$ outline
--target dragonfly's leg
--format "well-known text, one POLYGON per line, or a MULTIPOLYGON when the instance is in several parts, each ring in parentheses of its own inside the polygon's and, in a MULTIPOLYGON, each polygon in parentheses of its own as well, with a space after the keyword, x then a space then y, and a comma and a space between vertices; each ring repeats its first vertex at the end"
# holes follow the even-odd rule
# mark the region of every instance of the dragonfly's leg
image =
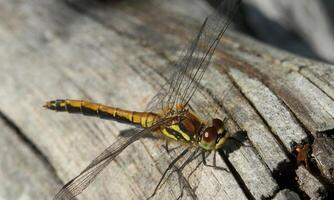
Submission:
MULTIPOLYGON (((182 198, 184 194, 184 190, 187 190, 189 193, 193 198, 193 199, 197 199, 197 197, 193 189, 189 183, 189 175, 188 178, 185 178, 182 172, 183 169, 190 163, 200 155, 196 155, 198 151, 197 149, 196 151, 189 156, 181 165, 173 165, 174 170, 168 175, 166 179, 168 180, 173 173, 177 173, 178 177, 178 180, 181 192, 177 199, 182 199, 182 198)), ((183 157, 184 155, 180 156, 183 157)), ((187 151, 189 150, 184 150, 187 151)))
POLYGON ((184 194, 185 187, 184 185, 181 189, 181 193, 178 197, 177 200, 178 200, 182 199, 184 194))
MULTIPOLYGON (((174 170, 168 175, 166 179, 168 180, 173 173, 177 173, 178 177, 178 180, 181 192, 177 199, 178 199, 182 198, 184 194, 184 190, 188 190, 186 191, 194 198, 192 199, 197 199, 197 197, 194 190, 190 184, 189 183, 189 178, 191 174, 186 178, 183 174, 182 172, 184 168, 199 156, 201 155, 199 154, 197 154, 199 150, 200 149, 196 149, 184 162, 179 165, 176 166, 176 165, 173 166, 174 170)), ((197 168, 196 166, 196 168, 195 171, 197 168)), ((193 173, 192 171, 191 173, 193 173)))
POLYGON ((176 146, 172 145, 171 149, 170 147, 168 139, 167 141, 166 139, 166 143, 161 146, 167 151, 165 152, 169 153, 181 147, 183 146, 181 145, 176 146))
POLYGON ((195 190, 197 189, 193 189, 189 181, 190 176, 193 174, 202 162, 198 162, 200 163, 196 165, 195 169, 191 171, 189 175, 186 177, 182 174, 182 170, 189 164, 199 156, 201 155, 196 153, 199 151, 197 150, 192 154, 190 155, 182 165, 178 169, 176 166, 176 170, 173 171, 178 173, 178 177, 181 193, 177 199, 182 199, 182 198, 184 194, 184 190, 188 190, 187 191, 192 197, 192 199, 197 199, 197 195, 195 194, 195 190))
MULTIPOLYGON (((146 199, 150 199, 154 197, 159 189, 165 182, 162 181, 165 179, 165 178, 168 172, 174 167, 175 167, 175 165, 179 159, 180 159, 187 153, 189 149, 186 149, 182 152, 172 161, 164 172, 158 183, 155 188, 151 196, 146 199)), ((167 178, 171 176, 169 174, 169 176, 167 178)))
POLYGON ((217 167, 216 162, 216 152, 218 151, 214 150, 213 166, 216 167, 217 167))
MULTIPOLYGON (((190 172, 187 178, 187 182, 188 180, 188 183, 190 178, 199 167, 203 162, 203 160, 199 162, 198 162, 194 169, 190 172)), ((202 154, 202 152, 199 153, 199 154, 194 157, 196 158, 202 154)), ((193 189, 196 191, 197 188, 193 189)))
POLYGON ((183 176, 182 173, 178 173, 178 180, 181 192, 177 199, 177 200, 182 199, 184 192, 185 186, 183 184, 181 178, 182 180, 183 176))
POLYGON ((178 198, 176 199, 178 200, 182 199, 183 195, 183 191, 185 190, 182 190, 182 191, 178 198))
POLYGON ((223 127, 226 127, 226 124, 228 120, 228 117, 224 117, 223 122, 223 127))
POLYGON ((178 174, 179 185, 183 187, 179 188, 181 189, 181 193, 178 197, 177 199, 182 199, 182 198, 184 195, 184 190, 187 190, 192 197, 192 199, 198 199, 196 194, 195 193, 197 187, 193 188, 190 184, 189 179, 203 162, 203 161, 198 162, 194 169, 189 173, 187 177, 184 177, 182 173, 182 169, 188 164, 199 157, 203 153, 202 151, 198 153, 198 151, 197 151, 189 157, 181 166, 182 167, 178 168, 174 166, 176 169, 173 171, 175 172, 179 173, 178 174))
MULTIPOLYGON (((180 187, 181 193, 178 199, 182 198, 184 194, 184 189, 187 189, 191 196, 196 197, 196 195, 193 190, 188 181, 188 179, 183 176, 182 171, 190 162, 197 158, 200 154, 196 155, 198 151, 196 151, 189 156, 181 165, 176 165, 176 164, 179 160, 181 158, 186 155, 186 153, 190 150, 188 149, 190 148, 186 149, 181 153, 170 163, 168 167, 163 174, 160 180, 151 196, 146 199, 150 199, 154 196, 155 196, 160 187, 165 184, 168 179, 176 172, 178 176, 178 179, 180 187), (172 170, 169 174, 167 173, 171 170, 172 170)), ((180 148, 176 146, 173 150, 176 148, 180 148)), ((197 198, 192 198, 195 199, 197 198)))
POLYGON ((167 151, 165 152, 170 153, 170 150, 168 146, 168 140, 166 140, 165 143, 166 144, 161 146, 167 151))
POLYGON ((205 156, 205 152, 202 153, 203 160, 203 164, 208 167, 213 167, 214 169, 223 170, 227 172, 229 172, 228 169, 224 168, 225 167, 220 167, 216 165, 216 152, 215 150, 214 157, 213 165, 208 164, 206 161, 206 157, 209 156, 210 152, 207 156, 205 156))
MULTIPOLYGON (((198 168, 203 162, 202 160, 201 162, 199 162, 196 166, 189 174, 187 178, 189 181, 189 179, 198 168)), ((201 152, 201 154, 202 154, 202 153, 201 152)), ((197 157, 197 156, 196 155, 196 157, 197 157)))
POLYGON ((183 181, 184 183, 183 184, 181 183, 182 184, 181 193, 177 199, 182 199, 182 196, 183 198, 185 192, 184 192, 185 190, 189 192, 190 196, 192 196, 192 199, 198 199, 196 194, 195 193, 195 192, 197 188, 194 189, 189 183, 189 180, 187 180, 183 177, 184 180, 183 181))
POLYGON ((206 161, 205 151, 202 151, 201 155, 202 153, 202 160, 204 165, 207 166, 208 166, 207 162, 206 161))

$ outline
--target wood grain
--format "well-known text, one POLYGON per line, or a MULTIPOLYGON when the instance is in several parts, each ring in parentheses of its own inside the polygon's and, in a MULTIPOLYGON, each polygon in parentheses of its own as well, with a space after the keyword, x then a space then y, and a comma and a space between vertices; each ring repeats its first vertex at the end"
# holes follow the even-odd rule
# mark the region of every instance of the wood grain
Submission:
POLYGON ((0 178, 2 181, 0 190, 1 198, 6 199, 48 199, 62 183, 58 178, 52 166, 47 165, 43 157, 40 156, 38 151, 31 147, 29 143, 27 144, 24 136, 20 135, 19 130, 9 126, 8 120, 1 117, 0 124, 1 130, 0 151, 1 155, 0 172, 0 178))
MULTIPOLYGON (((44 101, 61 98, 84 99, 127 109, 141 111, 164 83, 173 69, 171 63, 179 54, 180 47, 184 46, 201 22, 212 10, 202 0, 164 1, 98 1, 84 0, 50 1, 39 0, 23 1, 12 1, 0 0, 0 78, 2 85, 0 92, 0 111, 19 128, 24 136, 46 159, 40 159, 35 152, 22 153, 21 149, 28 149, 32 147, 12 137, 11 129, 0 133, 2 138, 10 138, 19 148, 8 147, 11 156, 20 155, 24 162, 37 160, 36 165, 28 164, 23 167, 36 176, 36 189, 29 192, 18 192, 31 198, 52 198, 62 182, 66 182, 78 174, 94 158, 108 146, 117 140, 120 132, 130 128, 125 125, 82 116, 48 112, 42 108, 44 101), (46 188, 41 191, 41 181, 46 188), (53 171, 44 166, 52 166, 53 171), (33 172, 36 166, 39 171, 33 172)), ((257 199, 268 198, 287 199, 306 192, 303 187, 285 188, 280 179, 285 171, 295 172, 295 163, 292 144, 316 137, 319 132, 326 134, 333 130, 334 103, 333 98, 333 66, 323 64, 303 59, 256 42, 238 33, 230 32, 223 38, 225 46, 217 49, 214 61, 207 71, 190 103, 191 107, 204 119, 215 117, 228 118, 227 130, 246 145, 230 140, 217 157, 217 164, 227 170, 218 170, 211 167, 201 166, 189 180, 190 184, 196 188, 195 193, 199 199, 257 199)), ((151 195, 162 174, 179 150, 170 155, 161 146, 165 142, 150 138, 144 138, 128 147, 77 199, 145 199, 151 195)), ((12 195, 23 185, 30 189, 29 181, 15 179, 7 183, 14 186, 0 193, 9 199, 17 199, 12 195)), ((178 185, 169 181, 158 199, 176 199, 179 194, 178 185)), ((12 179, 7 167, 1 167, 4 179, 12 179)), ((11 159, 0 157, 1 163, 11 163, 11 159)), ((322 183, 322 177, 315 177, 323 188, 327 189, 322 183)), ((293 176, 287 181, 298 186, 293 176)), ((184 171, 185 176, 191 173, 191 166, 184 171)), ((185 194, 185 199, 191 199, 191 195, 185 194)), ((322 157, 314 160, 322 163, 322 157)), ((9 126, 4 122, 1 127, 9 126)), ((12 170, 22 169, 18 166, 12 170)), ((211 153, 209 163, 213 159, 211 153)), ((325 170, 330 171, 330 165, 325 170)))

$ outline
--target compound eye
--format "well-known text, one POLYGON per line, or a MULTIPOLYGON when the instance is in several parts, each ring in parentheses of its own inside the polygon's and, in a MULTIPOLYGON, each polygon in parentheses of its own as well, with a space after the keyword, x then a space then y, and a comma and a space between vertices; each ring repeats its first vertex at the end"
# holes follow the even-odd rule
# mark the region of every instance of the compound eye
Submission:
POLYGON ((202 136, 201 140, 199 144, 203 149, 207 150, 211 150, 215 149, 217 137, 218 137, 217 131, 215 127, 207 127, 204 131, 202 135, 202 136))
POLYGON ((203 142, 207 143, 211 143, 216 141, 217 137, 217 129, 214 127, 207 127, 204 132, 202 137, 203 141, 203 142))

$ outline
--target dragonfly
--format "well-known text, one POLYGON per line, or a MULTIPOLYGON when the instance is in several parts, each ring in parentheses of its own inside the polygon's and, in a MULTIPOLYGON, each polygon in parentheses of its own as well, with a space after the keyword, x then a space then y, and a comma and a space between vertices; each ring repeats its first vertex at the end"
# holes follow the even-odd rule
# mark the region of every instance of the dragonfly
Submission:
MULTIPOLYGON (((208 67, 213 54, 222 37, 241 3, 241 0, 226 0, 221 3, 216 12, 205 18, 197 34, 190 40, 190 44, 184 49, 177 60, 172 64, 175 70, 157 94, 148 104, 146 111, 142 112, 133 111, 82 100, 60 99, 49 101, 45 103, 44 107, 50 110, 87 115, 134 125, 141 128, 140 130, 128 137, 120 137, 91 162, 82 172, 64 185, 54 198, 54 200, 68 200, 73 198, 82 193, 97 176, 109 163, 116 159, 119 154, 130 145, 141 138, 151 134, 158 135, 168 141, 174 141, 187 147, 186 150, 181 152, 170 164, 163 175, 153 193, 155 194, 169 170, 173 169, 173 164, 183 156, 184 156, 189 148, 196 149, 184 163, 182 167, 200 155, 205 155, 206 152, 216 151, 222 148, 222 147, 230 135, 224 128, 225 120, 216 118, 206 121, 197 116, 189 107, 189 102, 198 88, 199 83, 208 67), (223 13, 225 17, 221 17, 219 13, 223 13)), ((205 163, 205 156, 203 158, 205 163)))

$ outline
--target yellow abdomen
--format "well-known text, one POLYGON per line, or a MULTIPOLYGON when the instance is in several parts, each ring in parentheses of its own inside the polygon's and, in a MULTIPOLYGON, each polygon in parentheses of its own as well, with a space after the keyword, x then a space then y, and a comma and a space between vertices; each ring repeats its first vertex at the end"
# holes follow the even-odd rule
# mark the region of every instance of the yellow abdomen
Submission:
POLYGON ((159 117, 157 114, 149 112, 138 112, 125 110, 114 107, 106 106, 101 104, 79 100, 55 100, 47 102, 44 106, 49 109, 62 112, 77 113, 85 115, 98 117, 104 119, 108 119, 115 120, 120 122, 133 124, 138 125, 144 128, 150 127, 156 122, 159 117))

